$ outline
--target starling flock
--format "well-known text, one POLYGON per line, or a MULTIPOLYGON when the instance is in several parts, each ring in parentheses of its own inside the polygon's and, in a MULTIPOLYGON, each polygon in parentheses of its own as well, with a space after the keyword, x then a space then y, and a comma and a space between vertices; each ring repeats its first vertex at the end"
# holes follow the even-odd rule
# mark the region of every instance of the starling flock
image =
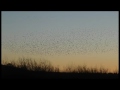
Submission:
POLYGON ((113 32, 109 32, 109 30, 100 30, 86 29, 76 28, 76 29, 60 30, 41 30, 37 31, 29 32, 26 34, 19 35, 19 37, 17 37, 17 35, 12 39, 8 38, 8 39, 5 43, 3 39, 2 42, 2 47, 6 49, 12 51, 10 52, 20 53, 18 52, 25 53, 35 55, 35 54, 44 55, 74 55, 72 54, 78 55, 85 54, 96 53, 96 54, 109 52, 112 51, 117 52, 118 48, 118 37, 117 39, 116 34, 113 30, 113 32))

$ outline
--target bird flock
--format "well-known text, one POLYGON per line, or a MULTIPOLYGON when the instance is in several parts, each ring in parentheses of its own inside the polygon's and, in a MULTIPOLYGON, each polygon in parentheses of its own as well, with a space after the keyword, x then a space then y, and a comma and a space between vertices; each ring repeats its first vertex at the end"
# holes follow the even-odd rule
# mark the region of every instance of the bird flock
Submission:
POLYGON ((109 52, 112 51, 117 52, 118 48, 118 39, 115 32, 109 32, 109 30, 103 30, 95 29, 97 30, 91 29, 87 29, 75 28, 77 29, 59 30, 54 30, 50 29, 48 30, 44 30, 34 31, 21 34, 23 35, 16 36, 12 38, 8 38, 7 41, 4 41, 4 38, 2 38, 2 46, 3 48, 12 52, 19 53, 25 53, 35 55, 35 54, 44 55, 78 55, 94 53, 98 54, 103 53, 109 52))

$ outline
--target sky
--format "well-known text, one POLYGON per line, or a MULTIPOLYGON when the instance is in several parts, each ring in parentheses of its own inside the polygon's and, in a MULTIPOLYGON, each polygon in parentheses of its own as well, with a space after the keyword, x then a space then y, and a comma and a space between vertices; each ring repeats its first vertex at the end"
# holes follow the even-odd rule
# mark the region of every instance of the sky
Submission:
POLYGON ((37 60, 39 62, 40 58, 41 59, 49 60, 54 65, 61 67, 61 68, 70 64, 78 65, 82 65, 85 64, 90 67, 95 66, 102 66, 111 70, 118 68, 118 16, 118 12, 116 11, 2 11, 2 60, 11 60, 24 57, 29 58, 33 58, 37 60))

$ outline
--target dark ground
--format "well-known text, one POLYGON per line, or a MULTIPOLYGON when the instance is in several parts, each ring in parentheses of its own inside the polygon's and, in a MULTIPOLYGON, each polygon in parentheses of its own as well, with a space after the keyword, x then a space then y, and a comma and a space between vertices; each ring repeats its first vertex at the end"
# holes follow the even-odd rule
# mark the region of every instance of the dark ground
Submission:
POLYGON ((113 73, 106 74, 98 73, 100 74, 96 73, 91 73, 93 74, 87 73, 69 73, 55 72, 42 72, 38 71, 40 72, 34 71, 30 71, 23 69, 13 67, 4 65, 1 65, 1 72, 2 78, 32 78, 47 79, 118 79, 118 74, 111 74, 113 73))

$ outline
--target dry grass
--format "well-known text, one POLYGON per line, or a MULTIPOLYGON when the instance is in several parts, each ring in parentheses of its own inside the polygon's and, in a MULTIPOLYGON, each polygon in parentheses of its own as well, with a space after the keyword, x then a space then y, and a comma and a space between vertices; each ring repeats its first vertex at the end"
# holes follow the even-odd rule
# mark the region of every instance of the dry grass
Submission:
MULTIPOLYGON (((5 65, 11 66, 19 68, 26 70, 32 71, 36 71, 49 72, 60 72, 60 69, 57 67, 53 67, 53 66, 49 61, 45 60, 40 60, 39 64, 38 62, 37 64, 36 61, 30 58, 20 58, 19 60, 15 62, 16 61, 9 61, 11 62, 3 61, 2 60, 2 64, 5 65)), ((85 65, 81 66, 74 66, 71 65, 67 66, 64 70, 64 72, 75 73, 109 73, 109 70, 102 67, 98 68, 96 67, 92 67, 90 68, 85 65)), ((113 73, 118 74, 119 73, 117 69, 114 71, 113 72, 113 73)))

